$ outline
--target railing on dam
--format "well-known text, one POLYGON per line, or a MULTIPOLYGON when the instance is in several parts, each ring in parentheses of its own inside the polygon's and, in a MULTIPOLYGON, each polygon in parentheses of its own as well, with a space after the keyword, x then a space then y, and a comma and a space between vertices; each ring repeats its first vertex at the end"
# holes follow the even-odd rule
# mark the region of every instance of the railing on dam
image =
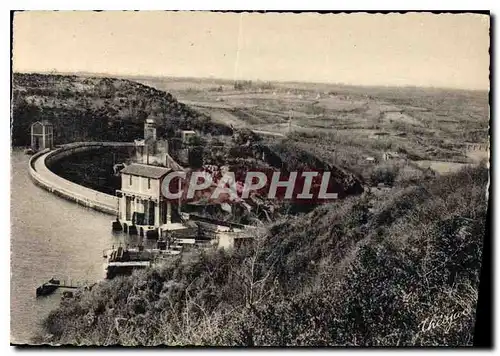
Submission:
POLYGON ((134 146, 134 143, 122 142, 85 142, 80 143, 73 143, 64 145, 52 151, 47 149, 37 153, 30 158, 29 165, 29 173, 34 182, 43 188, 55 194, 84 206, 106 213, 115 215, 118 211, 118 198, 114 196, 91 189, 72 182, 57 175, 50 170, 49 166, 58 160, 75 153, 106 147, 127 147, 134 146))

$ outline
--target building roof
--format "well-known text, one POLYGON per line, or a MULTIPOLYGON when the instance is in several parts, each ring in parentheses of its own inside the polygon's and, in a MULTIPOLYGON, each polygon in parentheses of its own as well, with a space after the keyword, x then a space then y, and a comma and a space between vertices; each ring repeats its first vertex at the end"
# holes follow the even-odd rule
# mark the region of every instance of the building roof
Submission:
POLYGON ((41 120, 43 121, 37 121, 32 124, 32 126, 36 124, 41 124, 43 126, 52 126, 52 123, 50 121, 46 120, 41 120))
POLYGON ((150 178, 158 179, 162 177, 172 170, 171 169, 164 167, 141 164, 134 163, 128 166, 121 170, 121 173, 126 174, 150 178))

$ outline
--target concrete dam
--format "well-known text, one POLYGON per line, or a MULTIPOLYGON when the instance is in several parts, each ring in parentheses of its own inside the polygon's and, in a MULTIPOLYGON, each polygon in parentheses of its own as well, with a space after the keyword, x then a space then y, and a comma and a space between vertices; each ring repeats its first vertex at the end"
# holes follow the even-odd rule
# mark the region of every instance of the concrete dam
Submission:
POLYGON ((118 214, 118 199, 116 196, 103 193, 77 184, 61 177, 50 170, 51 165, 63 158, 77 153, 99 149, 105 147, 133 147, 135 143, 123 142, 79 142, 60 146, 54 150, 46 149, 34 154, 29 161, 29 172, 30 176, 35 183, 41 187, 61 197, 81 205, 107 214, 114 215, 118 214))

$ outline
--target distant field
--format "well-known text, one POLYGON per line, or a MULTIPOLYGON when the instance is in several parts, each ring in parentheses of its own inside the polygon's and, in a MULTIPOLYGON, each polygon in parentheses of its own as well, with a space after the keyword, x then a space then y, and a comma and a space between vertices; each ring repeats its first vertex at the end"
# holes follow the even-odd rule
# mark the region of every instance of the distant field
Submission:
POLYGON ((423 160, 425 161, 419 161, 415 162, 422 168, 426 168, 425 169, 429 168, 441 174, 453 173, 454 172, 458 171, 466 166, 470 166, 470 164, 458 163, 454 162, 432 161, 427 161, 423 160))
POLYGON ((200 107, 196 107, 199 111, 205 113, 211 117, 212 121, 223 124, 232 126, 238 128, 247 126, 245 122, 235 115, 233 115, 230 111, 213 109, 207 110, 200 107))
MULTIPOLYGON (((147 79, 136 79, 135 81, 139 82, 146 85, 151 86, 157 89, 174 93, 175 92, 181 92, 191 90, 208 90, 212 88, 216 88, 219 86, 215 82, 205 81, 197 81, 193 79, 189 80, 182 80, 176 79, 172 80, 168 79, 155 79, 149 78, 147 79)), ((230 85, 223 86, 227 89, 231 87, 230 85)))
POLYGON ((485 160, 489 159, 489 151, 467 151, 467 156, 476 162, 480 162, 481 160, 485 160))
POLYGON ((234 106, 221 102, 200 101, 182 100, 181 101, 181 102, 187 105, 203 108, 225 109, 229 109, 234 108, 234 106))
MULTIPOLYGON (((379 165, 385 164, 383 160, 384 152, 396 152, 408 162, 430 162, 430 167, 440 173, 451 171, 466 164, 476 162, 488 155, 481 153, 470 153, 463 146, 463 142, 488 142, 489 108, 487 92, 415 88, 357 87, 332 84, 296 83, 272 83, 263 89, 261 82, 252 83, 252 87, 237 91, 230 81, 206 79, 168 78, 140 80, 144 84, 173 93, 180 101, 210 116, 214 122, 287 136, 318 156, 366 176, 379 165), (366 157, 373 157, 380 163, 370 166, 366 164, 366 157), (290 136, 288 118, 292 117, 291 134, 290 136)), ((425 163, 418 163, 424 169, 425 163)))

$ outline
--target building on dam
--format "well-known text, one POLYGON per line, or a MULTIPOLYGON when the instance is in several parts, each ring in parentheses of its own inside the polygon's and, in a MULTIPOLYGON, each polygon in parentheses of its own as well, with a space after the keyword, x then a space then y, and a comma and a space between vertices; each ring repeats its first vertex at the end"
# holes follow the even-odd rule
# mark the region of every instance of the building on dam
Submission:
POLYGON ((42 120, 44 121, 40 121, 34 122, 31 126, 31 149, 35 151, 42 150, 48 148, 53 148, 53 124, 46 120, 42 120))
POLYGON ((144 124, 144 138, 135 140, 136 153, 135 160, 137 163, 141 163, 149 165, 154 165, 167 166, 168 164, 167 160, 168 154, 168 141, 165 139, 158 139, 155 119, 147 118, 144 124))
POLYGON ((158 236, 160 228, 173 228, 171 219, 172 213, 171 203, 164 198, 161 193, 161 179, 172 170, 170 168, 136 163, 134 163, 124 168, 121 172, 121 189, 116 192, 119 199, 118 218, 124 231, 134 235, 136 233, 142 236, 158 236))
MULTIPOLYGON (((144 138, 135 140, 135 151, 134 162, 121 170, 121 188, 115 192, 118 198, 118 212, 117 221, 113 224, 115 230, 122 230, 130 234, 138 234, 145 237, 154 237, 161 236, 163 231, 185 229, 183 225, 178 222, 172 222, 172 204, 161 194, 161 184, 163 177, 174 169, 170 166, 171 162, 168 157, 168 143, 166 139, 157 139, 156 124, 153 119, 149 118, 144 122, 144 138)), ((177 215, 174 211, 174 221, 177 215)))
MULTIPOLYGON (((144 139, 135 140, 135 152, 133 162, 121 169, 121 188, 116 193, 118 200, 118 212, 117 219, 113 224, 113 230, 122 230, 126 233, 153 238, 160 237, 167 240, 171 237, 175 236, 176 241, 183 241, 188 244, 196 243, 193 235, 199 236, 202 225, 205 235, 220 247, 226 248, 239 246, 251 240, 242 225, 229 223, 199 216, 195 214, 180 213, 180 202, 173 202, 163 196, 161 188, 163 178, 170 172, 183 169, 169 155, 169 146, 166 139, 157 139, 156 126, 154 119, 146 119, 144 126, 144 139)), ((182 146, 178 150, 187 150, 196 140, 197 135, 195 131, 189 130, 180 131, 182 146)), ((192 166, 192 160, 188 160, 188 164, 192 166)))

